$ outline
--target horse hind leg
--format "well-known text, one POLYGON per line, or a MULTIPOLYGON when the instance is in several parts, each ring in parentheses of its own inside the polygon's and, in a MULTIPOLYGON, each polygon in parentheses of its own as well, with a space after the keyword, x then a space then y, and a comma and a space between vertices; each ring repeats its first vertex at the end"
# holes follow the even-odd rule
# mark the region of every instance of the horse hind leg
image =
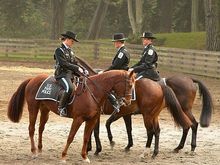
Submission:
MULTIPOLYGON (((191 121, 192 123, 192 127, 191 125, 192 132, 191 147, 191 151, 193 152, 195 150, 196 146, 197 133, 198 123, 195 119, 191 112, 191 110, 189 111, 190 110, 186 111, 185 112, 185 113, 191 121)), ((174 152, 179 152, 179 150, 183 149, 183 148, 185 144, 186 139, 188 134, 188 132, 190 128, 187 128, 183 130, 183 132, 181 140, 177 148, 174 149, 174 152)))
POLYGON ((43 148, 42 141, 42 136, 45 126, 45 125, 47 122, 49 118, 49 110, 45 107, 41 106, 43 107, 40 107, 41 114, 40 117, 39 131, 38 144, 38 152, 40 152, 41 154, 42 150, 42 146, 43 148))
POLYGON ((38 104, 37 106, 35 106, 32 104, 33 105, 28 105, 29 117, 29 135, 31 143, 31 151, 33 155, 33 157, 36 157, 37 155, 37 149, 35 145, 34 137, 35 127, 37 117, 39 109, 39 108, 38 104))

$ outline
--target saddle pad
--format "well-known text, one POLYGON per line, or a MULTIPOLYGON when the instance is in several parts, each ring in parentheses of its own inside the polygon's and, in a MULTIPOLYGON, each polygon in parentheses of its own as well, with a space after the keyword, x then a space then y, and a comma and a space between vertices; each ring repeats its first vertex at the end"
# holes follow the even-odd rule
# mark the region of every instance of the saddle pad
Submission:
POLYGON ((54 77, 55 76, 51 76, 44 80, 44 81, 39 88, 35 97, 36 100, 49 100, 58 101, 58 95, 61 90, 62 90, 61 86, 59 86, 54 77))

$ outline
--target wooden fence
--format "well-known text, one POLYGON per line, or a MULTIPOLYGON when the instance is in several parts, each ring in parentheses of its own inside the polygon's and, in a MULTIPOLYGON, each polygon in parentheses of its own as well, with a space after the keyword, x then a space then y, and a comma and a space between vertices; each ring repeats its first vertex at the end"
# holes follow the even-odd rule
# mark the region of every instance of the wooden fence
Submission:
MULTIPOLYGON (((159 56, 159 67, 180 72, 207 76, 211 77, 220 78, 220 52, 201 51, 195 50, 178 49, 174 48, 157 47, 157 51, 159 56)), ((30 40, 14 39, 0 39, 0 58, 13 59, 45 60, 49 60, 53 59, 54 49, 60 45, 59 41, 48 40, 38 40, 34 39, 30 40)), ((96 63, 97 65, 101 63, 103 64, 110 65, 111 61, 115 54, 115 49, 111 41, 107 42, 81 41, 80 43, 76 43, 74 46, 75 53, 80 57, 86 59, 89 63, 92 61, 96 63)), ((127 48, 131 55, 131 64, 135 63, 139 58, 143 48, 141 45, 126 44, 127 48)))

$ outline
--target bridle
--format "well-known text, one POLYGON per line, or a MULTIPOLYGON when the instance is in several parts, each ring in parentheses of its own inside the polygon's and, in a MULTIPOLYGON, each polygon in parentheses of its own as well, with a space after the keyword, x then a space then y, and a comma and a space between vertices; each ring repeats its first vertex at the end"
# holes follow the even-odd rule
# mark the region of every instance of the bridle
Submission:
MULTIPOLYGON (((116 97, 119 101, 121 104, 125 104, 126 99, 127 97, 131 97, 132 93, 131 95, 131 92, 129 92, 130 81, 129 74, 128 76, 125 72, 124 74, 124 78, 125 76, 124 80, 117 81, 115 84, 115 85, 119 83, 121 83, 121 81, 123 81, 125 85, 125 91, 123 96, 117 96, 116 94, 116 97)), ((83 75, 85 80, 83 81, 84 85, 84 87, 88 90, 90 94, 98 105, 99 105, 100 108, 102 106, 100 105, 99 104, 99 103, 97 99, 89 87, 87 83, 87 79, 88 80, 94 85, 95 85, 98 90, 103 91, 104 91, 104 92, 107 96, 110 95, 111 92, 105 90, 99 86, 97 86, 99 85, 88 77, 89 76, 83 75)))

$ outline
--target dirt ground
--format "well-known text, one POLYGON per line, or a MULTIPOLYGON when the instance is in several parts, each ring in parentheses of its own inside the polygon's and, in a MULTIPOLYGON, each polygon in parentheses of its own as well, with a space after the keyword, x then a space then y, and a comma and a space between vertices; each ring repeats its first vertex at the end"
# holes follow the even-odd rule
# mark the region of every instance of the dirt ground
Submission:
MULTIPOLYGON (((220 114, 219 105, 220 87, 219 88, 220 80, 205 77, 193 76, 203 81, 211 91, 213 97, 215 108, 210 127, 206 128, 198 127, 197 146, 195 153, 190 153, 191 133, 190 132, 183 150, 178 153, 172 153, 173 149, 177 146, 181 137, 182 131, 181 129, 176 127, 170 115, 165 108, 160 115, 160 125, 161 129, 160 140, 160 151, 158 155, 155 159, 151 159, 151 154, 144 158, 140 158, 140 156, 143 152, 146 141, 146 133, 141 114, 132 117, 133 121, 133 133, 134 145, 128 153, 123 150, 127 143, 127 136, 123 120, 121 119, 112 124, 112 129, 114 140, 116 143, 115 147, 112 149, 109 144, 105 127, 105 121, 110 116, 104 115, 101 116, 101 128, 100 135, 103 147, 103 150, 99 156, 93 156, 95 143, 93 139, 93 151, 88 154, 91 164, 98 165, 111 165, 115 164, 124 165, 133 164, 170 165, 181 165, 179 164, 194 165, 196 164, 201 165, 220 165, 220 114)), ((30 165, 34 164, 39 165, 52 165, 61 164, 60 158, 69 132, 72 120, 70 119, 62 118, 50 112, 50 118, 46 126, 43 137, 43 151, 37 158, 33 158, 30 151, 30 143, 28 133, 28 118, 27 109, 25 108, 21 121, 15 124, 9 121, 7 117, 7 105, 10 98, 20 83, 27 78, 35 76, 41 73, 53 74, 53 69, 46 69, 53 67, 49 65, 32 64, 11 62, 0 62, 0 147, 0 164, 30 165)), ((80 153, 81 152, 83 132, 84 125, 82 125, 68 151, 67 164, 83 164, 80 153)), ((198 96, 194 103, 193 113, 198 121, 201 110, 201 103, 198 96)), ((172 73, 164 72, 162 76, 166 77, 176 73, 172 73)), ((36 129, 35 138, 37 143, 38 128, 38 124, 36 124, 36 129)))

